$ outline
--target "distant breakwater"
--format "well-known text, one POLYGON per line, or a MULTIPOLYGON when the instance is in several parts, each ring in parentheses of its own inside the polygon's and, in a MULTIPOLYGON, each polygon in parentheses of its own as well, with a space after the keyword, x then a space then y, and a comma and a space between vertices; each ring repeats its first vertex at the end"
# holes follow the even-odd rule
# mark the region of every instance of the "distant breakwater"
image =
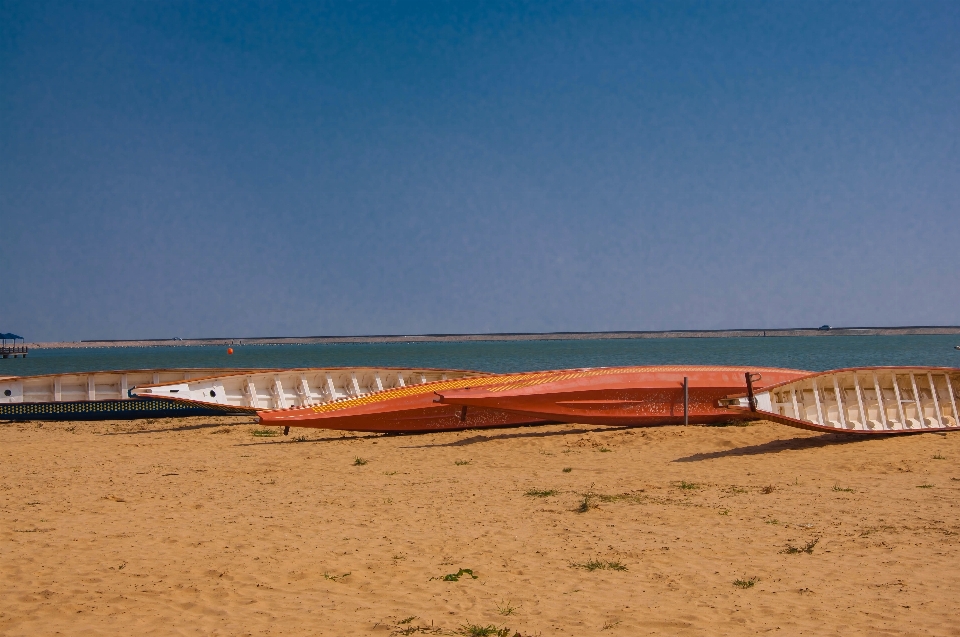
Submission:
POLYGON ((828 329, 806 328, 774 329, 696 330, 589 332, 454 334, 339 336, 228 338, 113 340, 88 340, 69 342, 44 342, 27 344, 30 348, 45 349, 141 347, 260 345, 290 345, 356 343, 398 343, 508 341, 630 339, 699 338, 815 337, 844 336, 948 335, 960 334, 960 326, 908 326, 904 327, 840 327, 828 329))

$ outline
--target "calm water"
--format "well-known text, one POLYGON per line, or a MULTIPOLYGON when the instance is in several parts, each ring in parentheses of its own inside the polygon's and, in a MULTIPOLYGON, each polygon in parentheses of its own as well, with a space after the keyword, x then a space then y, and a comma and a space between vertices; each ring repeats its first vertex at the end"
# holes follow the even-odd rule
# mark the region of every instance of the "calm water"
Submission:
POLYGON ((785 367, 818 371, 846 367, 874 365, 926 365, 960 367, 960 352, 953 347, 960 343, 960 336, 833 336, 811 337, 571 340, 553 341, 378 344, 339 344, 263 346, 234 346, 234 355, 227 355, 225 347, 171 347, 35 350, 25 359, 0 359, 0 375, 21 375, 118 369, 197 367, 266 367, 385 366, 453 368, 503 372, 582 367, 660 364, 719 364, 785 367))

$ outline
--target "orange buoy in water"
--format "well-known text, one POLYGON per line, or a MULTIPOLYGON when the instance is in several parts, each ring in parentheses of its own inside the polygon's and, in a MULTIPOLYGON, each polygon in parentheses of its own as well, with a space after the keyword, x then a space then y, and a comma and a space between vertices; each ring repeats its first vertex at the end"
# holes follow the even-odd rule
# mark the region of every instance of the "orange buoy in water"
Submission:
POLYGON ((227 350, 227 354, 230 355, 232 355, 234 352, 233 348, 228 348, 227 350))

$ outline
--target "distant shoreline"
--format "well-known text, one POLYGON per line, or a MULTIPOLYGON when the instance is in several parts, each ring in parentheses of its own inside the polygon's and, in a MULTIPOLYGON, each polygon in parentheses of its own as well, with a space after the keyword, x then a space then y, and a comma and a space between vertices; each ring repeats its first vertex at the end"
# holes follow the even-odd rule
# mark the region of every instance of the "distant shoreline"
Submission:
POLYGON ((960 326, 908 326, 904 327, 841 327, 824 330, 813 328, 771 329, 637 331, 524 333, 400 335, 227 338, 114 340, 89 340, 70 342, 44 342, 27 344, 29 348, 44 349, 151 347, 257 345, 286 345, 362 343, 474 342, 481 341, 587 340, 677 338, 792 337, 894 335, 947 335, 960 334, 960 326))

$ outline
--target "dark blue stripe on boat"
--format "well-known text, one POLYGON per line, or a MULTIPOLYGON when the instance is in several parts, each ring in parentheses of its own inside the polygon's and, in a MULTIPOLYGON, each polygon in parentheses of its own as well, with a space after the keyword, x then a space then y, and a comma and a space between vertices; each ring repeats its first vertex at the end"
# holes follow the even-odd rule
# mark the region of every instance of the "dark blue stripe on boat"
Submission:
POLYGON ((204 407, 161 399, 147 398, 140 399, 38 403, 14 403, 0 404, 0 420, 112 420, 167 417, 237 415, 250 413, 236 410, 228 406, 221 408, 204 407))

